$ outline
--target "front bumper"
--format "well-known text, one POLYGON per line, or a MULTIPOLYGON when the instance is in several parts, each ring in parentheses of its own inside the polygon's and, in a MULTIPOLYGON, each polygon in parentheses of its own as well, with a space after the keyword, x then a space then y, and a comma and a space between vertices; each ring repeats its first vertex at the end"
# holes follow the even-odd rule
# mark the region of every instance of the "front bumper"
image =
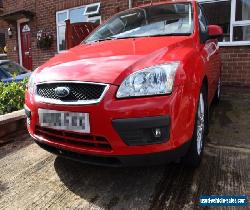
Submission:
POLYGON ((174 151, 186 143, 192 137, 193 123, 193 112, 187 103, 193 103, 187 93, 184 93, 182 87, 176 87, 171 95, 128 99, 116 99, 115 95, 118 87, 110 84, 110 88, 101 102, 97 104, 76 106, 48 104, 36 102, 33 96, 26 92, 26 106, 29 111, 30 123, 28 126, 28 130, 32 137, 41 145, 46 145, 51 148, 56 148, 56 150, 72 152, 75 154, 81 154, 100 157, 119 157, 119 159, 128 159, 123 157, 133 157, 132 159, 143 156, 149 156, 155 153, 157 154, 174 151), (89 113, 90 119, 90 134, 83 136, 72 136, 73 134, 65 132, 52 131, 48 132, 43 130, 38 127, 39 118, 38 113, 38 108, 61 111, 80 112, 89 113), (87 138, 87 141, 94 140, 94 144, 99 145, 106 144, 105 148, 103 147, 91 147, 82 144, 82 142, 75 144, 70 143, 65 137, 66 136, 71 139, 77 137, 79 141, 82 138, 87 138), (155 128, 161 131, 161 136, 153 136, 155 128), (131 134, 134 140, 139 136, 136 141, 131 141, 131 134), (38 134, 36 129, 40 129, 38 134), (111 147, 106 147, 108 143, 111 147), (140 138, 141 142, 137 143, 140 138), (145 120, 149 120, 146 124, 145 120), (44 135, 40 135, 42 131, 44 135))
POLYGON ((154 144, 166 143, 169 139, 170 124, 170 120, 169 116, 159 116, 155 117, 134 118, 122 119, 118 119, 112 120, 112 124, 122 140, 128 145, 131 146, 140 146, 154 144))
POLYGON ((36 142, 39 146, 45 150, 54 154, 60 156, 87 164, 114 167, 148 166, 157 165, 161 165, 169 163, 177 160, 185 155, 189 148, 190 142, 185 143, 185 144, 178 148, 177 149, 163 152, 150 154, 140 155, 118 156, 98 156, 78 153, 62 149, 57 148, 49 145, 38 142, 36 142))

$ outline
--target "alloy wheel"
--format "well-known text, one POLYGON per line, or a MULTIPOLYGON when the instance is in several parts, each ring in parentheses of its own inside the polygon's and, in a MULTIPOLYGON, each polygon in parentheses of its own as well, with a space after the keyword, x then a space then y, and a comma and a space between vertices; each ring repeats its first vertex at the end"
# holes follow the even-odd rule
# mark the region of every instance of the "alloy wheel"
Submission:
POLYGON ((219 77, 217 88, 217 97, 220 98, 221 90, 221 80, 219 77))
POLYGON ((198 155, 200 155, 202 150, 203 144, 204 133, 205 123, 205 109, 203 95, 204 94, 200 93, 199 100, 198 112, 197 121, 197 151, 198 155))

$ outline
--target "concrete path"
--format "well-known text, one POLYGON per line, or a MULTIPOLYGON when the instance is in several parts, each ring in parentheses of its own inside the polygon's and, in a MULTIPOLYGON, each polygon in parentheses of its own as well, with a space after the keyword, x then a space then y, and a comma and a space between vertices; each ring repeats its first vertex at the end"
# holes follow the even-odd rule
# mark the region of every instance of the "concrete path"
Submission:
POLYGON ((229 89, 223 97, 220 105, 212 109, 210 133, 207 139, 203 162, 197 170, 186 168, 180 164, 172 164, 165 166, 134 168, 113 168, 90 166, 57 157, 44 151, 34 144, 26 132, 20 132, 7 137, 12 139, 11 143, 0 146, 0 209, 120 209, 179 209, 199 209, 198 200, 200 195, 235 195, 246 194, 250 197, 250 104, 250 91, 243 89, 229 89))

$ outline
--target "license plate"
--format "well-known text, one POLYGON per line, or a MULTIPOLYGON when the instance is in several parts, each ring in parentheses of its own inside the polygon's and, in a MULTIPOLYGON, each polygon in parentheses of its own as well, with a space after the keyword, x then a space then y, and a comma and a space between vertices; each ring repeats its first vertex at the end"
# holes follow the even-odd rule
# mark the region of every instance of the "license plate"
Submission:
POLYGON ((70 131, 74 131, 82 133, 90 133, 89 114, 85 113, 69 112, 52 110, 42 109, 38 109, 39 118, 39 122, 40 126, 45 127, 53 128, 54 129, 70 131))

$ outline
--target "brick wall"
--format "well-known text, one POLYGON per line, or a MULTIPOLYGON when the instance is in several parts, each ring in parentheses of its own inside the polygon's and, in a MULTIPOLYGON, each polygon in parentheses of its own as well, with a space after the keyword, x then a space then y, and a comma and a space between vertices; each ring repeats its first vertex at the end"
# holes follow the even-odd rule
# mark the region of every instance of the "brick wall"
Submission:
POLYGON ((245 86, 250 86, 250 46, 238 46, 236 47, 221 47, 222 65, 222 73, 223 83, 224 85, 245 86))
MULTIPOLYGON (((33 65, 33 69, 42 64, 52 57, 57 53, 56 34, 56 12, 62 10, 70 8, 93 3, 100 2, 99 0, 48 0, 18 0, 20 1, 12 0, 4 0, 4 14, 10 13, 14 12, 18 10, 28 10, 34 12, 35 16, 29 23, 31 30, 32 35, 31 40, 32 53, 33 65), (48 50, 44 50, 37 48, 36 34, 40 30, 45 30, 52 33, 54 37, 54 41, 52 47, 48 50)), ((101 9, 102 19, 104 20, 116 13, 117 10, 124 10, 128 8, 128 1, 124 0, 102 0, 101 3, 101 9)), ((6 40, 8 51, 8 55, 9 59, 19 62, 18 53, 17 30, 17 23, 11 25, 13 32, 13 37, 8 39, 8 36, 6 40)), ((9 24, 5 24, 4 29, 6 32, 9 24)))
POLYGON ((0 30, 1 32, 4 31, 4 26, 5 28, 6 24, 5 22, 0 20, 0 30))
MULTIPOLYGON (((56 12, 61 10, 97 2, 101 2, 101 12, 102 20, 105 20, 114 14, 119 10, 119 12, 128 8, 128 0, 4 0, 4 13, 8 13, 23 9, 25 10, 29 10, 35 13, 35 17, 30 22, 30 26, 32 34, 31 40, 33 63, 33 69, 45 62, 57 53, 56 38, 56 12), (42 50, 37 48, 36 35, 37 31, 45 29, 47 31, 52 32, 54 36, 54 42, 50 50, 42 50)), ((223 80, 223 84, 228 85, 230 84, 235 85, 250 86, 250 46, 244 47, 221 47, 223 67, 222 72, 223 80)), ((6 40, 8 49, 8 57, 13 60, 19 62, 18 58, 18 54, 17 31, 16 32, 17 25, 13 23, 12 27, 14 35, 11 39, 7 38, 6 40)), ((151 0, 134 0, 134 6, 151 3, 151 0)), ((7 31, 8 24, 2 25, 0 20, 0 28, 4 29, 4 31, 7 31)), ((154 0, 154 2, 158 2, 162 0, 154 0)))

